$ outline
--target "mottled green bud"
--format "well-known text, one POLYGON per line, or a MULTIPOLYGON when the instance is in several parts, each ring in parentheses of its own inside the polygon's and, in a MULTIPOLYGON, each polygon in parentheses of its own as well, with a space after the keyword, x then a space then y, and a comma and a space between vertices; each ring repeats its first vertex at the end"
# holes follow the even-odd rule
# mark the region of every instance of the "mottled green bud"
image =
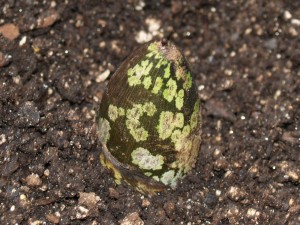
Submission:
POLYGON ((116 182, 120 183, 123 179, 141 192, 152 194, 164 190, 166 186, 176 187, 178 180, 182 179, 192 168, 195 164, 199 150, 201 126, 200 104, 192 77, 186 61, 180 51, 170 42, 162 41, 143 45, 128 57, 112 77, 104 94, 97 116, 97 123, 99 139, 103 146, 101 157, 102 165, 113 171, 116 182))

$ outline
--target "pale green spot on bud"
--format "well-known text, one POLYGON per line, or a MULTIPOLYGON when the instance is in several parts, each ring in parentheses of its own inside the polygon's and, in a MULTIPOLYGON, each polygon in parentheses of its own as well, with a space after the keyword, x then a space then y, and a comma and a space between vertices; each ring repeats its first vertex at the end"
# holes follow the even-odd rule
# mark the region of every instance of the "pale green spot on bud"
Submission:
POLYGON ((178 67, 178 66, 177 64, 176 71, 176 75, 175 73, 177 80, 178 80, 182 79, 183 81, 183 87, 185 90, 189 90, 192 86, 192 77, 190 71, 186 71, 183 67, 178 67))
POLYGON ((184 90, 182 89, 178 91, 177 95, 178 97, 183 98, 184 96, 184 90))
POLYGON ((177 84, 176 81, 171 78, 170 78, 166 84, 167 88, 165 89, 164 89, 163 93, 163 97, 169 102, 171 102, 176 95, 177 88, 177 84))
POLYGON ((184 137, 188 136, 191 132, 191 127, 188 125, 187 125, 183 128, 182 133, 184 136, 184 137))
POLYGON ((128 109, 126 113, 126 126, 130 133, 137 142, 147 140, 148 136, 148 132, 142 127, 140 126, 140 122, 139 120, 140 118, 143 114, 143 105, 139 104, 135 104, 132 109, 128 109))
POLYGON ((150 52, 145 56, 149 58, 154 56, 155 59, 161 59, 163 58, 159 50, 157 43, 153 43, 149 45, 147 49, 150 52))
POLYGON ((129 87, 130 86, 135 86, 141 84, 141 80, 139 79, 135 76, 132 76, 128 78, 129 87))
POLYGON ((133 76, 134 72, 133 68, 129 68, 127 72, 128 76, 133 76))
POLYGON ((166 172, 162 175, 162 176, 160 180, 161 180, 162 183, 166 185, 170 185, 174 182, 175 172, 174 170, 170 170, 166 172))
POLYGON ((131 135, 134 137, 137 142, 143 141, 147 140, 148 136, 148 131, 147 131, 142 127, 141 127, 134 129, 130 130, 131 135))
POLYGON ((120 117, 123 116, 125 116, 125 110, 121 107, 118 108, 118 113, 120 117))
POLYGON ((168 61, 163 58, 160 58, 155 67, 155 68, 159 69, 168 64, 168 61))
POLYGON ((134 129, 137 129, 140 125, 140 123, 138 119, 127 119, 126 122, 126 126, 130 131, 134 129))
POLYGON ((176 127, 181 128, 183 127, 184 123, 184 117, 183 113, 176 113, 174 121, 176 127))
POLYGON ((159 177, 158 176, 154 176, 152 177, 154 180, 159 182, 159 177))
POLYGON ((175 101, 175 105, 177 109, 181 110, 183 106, 183 102, 184 104, 183 98, 176 97, 175 101))
POLYGON ((175 148, 176 151, 180 151, 183 147, 184 143, 184 139, 181 131, 179 130, 175 130, 172 134, 171 139, 174 144, 175 148))
POLYGON ((110 106, 109 104, 108 112, 108 116, 110 119, 110 121, 111 119, 114 123, 116 119, 120 117, 125 115, 125 111, 122 107, 118 107, 111 104, 110 106))
POLYGON ((157 51, 155 55, 154 53, 154 59, 157 59, 158 60, 163 58, 161 54, 158 52, 157 51))
POLYGON ((149 177, 153 174, 150 172, 145 172, 144 174, 149 177))
POLYGON ((110 124, 107 120, 103 118, 99 118, 98 125, 99 137, 100 141, 104 144, 106 144, 110 137, 110 128, 111 130, 110 124))
POLYGON ((144 129, 141 125, 140 121, 139 121, 141 117, 145 114, 148 116, 153 116, 157 110, 155 105, 151 102, 147 102, 144 104, 134 104, 133 108, 127 110, 126 115, 126 126, 129 131, 129 132, 137 142, 147 140, 148 136, 149 136, 148 131, 144 129))
POLYGON ((157 129, 159 135, 159 139, 160 138, 164 140, 169 137, 170 137, 174 128, 173 122, 173 118, 174 116, 173 112, 168 111, 164 111, 160 113, 159 123, 157 129))
POLYGON ((166 79, 170 77, 171 73, 171 65, 172 64, 168 63, 167 66, 164 71, 164 78, 166 78, 166 79))
POLYGON ((176 108, 180 110, 182 109, 184 102, 184 91, 182 88, 177 94, 176 96, 175 103, 176 108))
POLYGON ((192 86, 192 77, 190 73, 191 72, 187 72, 185 75, 185 79, 183 84, 183 88, 186 90, 189 90, 192 86))
POLYGON ((144 69, 145 68, 148 66, 149 62, 149 60, 147 59, 142 61, 141 60, 141 65, 144 69))
POLYGON ((138 166, 139 168, 147 170, 161 170, 164 163, 164 157, 158 154, 159 155, 152 155, 147 149, 140 147, 132 151, 131 155, 132 159, 132 163, 138 166))
POLYGON ((149 89, 149 87, 150 87, 152 83, 151 78, 152 77, 148 76, 144 78, 143 83, 145 89, 149 89))
MULTIPOLYGON (((142 83, 142 78, 146 76, 148 76, 150 71, 153 66, 153 62, 149 63, 149 60, 142 60, 140 64, 136 64, 133 68, 129 68, 127 72, 129 86, 134 86, 138 85, 142 83)), ((145 83, 146 83, 147 86, 147 80, 145 83)), ((149 87, 151 84, 150 82, 150 84, 149 87)))
POLYGON ((176 72, 175 75, 178 81, 179 80, 182 78, 182 71, 184 70, 176 68, 176 72))
POLYGON ((147 140, 148 136, 148 132, 142 127, 140 127, 140 123, 138 119, 127 119, 126 122, 126 126, 133 138, 138 142, 147 140))
POLYGON ((174 143, 175 149, 177 151, 181 151, 184 147, 185 143, 185 139, 182 138, 182 136, 180 136, 180 139, 176 139, 174 143))
POLYGON ((143 109, 141 104, 134 104, 133 108, 132 109, 128 109, 126 115, 127 118, 130 119, 138 119, 142 116, 143 112, 143 109))
POLYGON ((159 123, 157 129, 159 136, 163 141, 171 136, 173 131, 176 127, 181 128, 183 127, 184 121, 184 117, 182 113, 176 113, 174 116, 174 113, 169 111, 164 111, 160 113, 159 123))
POLYGON ((153 66, 153 65, 152 61, 150 64, 149 61, 150 60, 148 60, 140 62, 142 63, 143 75, 145 76, 149 75, 149 73, 153 66))
POLYGON ((154 86, 152 90, 153 95, 154 94, 159 94, 157 93, 161 90, 163 83, 163 79, 161 77, 157 77, 155 81, 154 86))
POLYGON ((198 99, 195 104, 194 107, 194 108, 193 112, 191 116, 191 120, 190 122, 191 128, 192 130, 196 128, 198 124, 199 120, 198 122, 199 113, 200 105, 200 100, 198 99))
POLYGON ((157 110, 156 106, 151 102, 148 102, 144 104, 143 107, 144 112, 149 116, 153 116, 157 110))
POLYGON ((155 43, 151 43, 148 47, 148 49, 147 47, 148 51, 153 52, 157 52, 158 50, 158 48, 157 43, 153 42, 155 43))
POLYGON ((175 146, 175 150, 178 151, 180 151, 185 148, 189 148, 189 147, 191 144, 190 140, 187 137, 190 135, 191 131, 190 127, 191 126, 187 125, 182 129, 182 131, 178 129, 174 130, 174 132, 172 134, 171 139, 175 146))
POLYGON ((181 139, 182 133, 179 129, 175 129, 177 130, 174 130, 172 134, 171 139, 173 143, 176 143, 177 140, 181 139))
POLYGON ((150 52, 146 54, 146 58, 150 58, 154 56, 156 53, 152 51, 153 52, 150 52))

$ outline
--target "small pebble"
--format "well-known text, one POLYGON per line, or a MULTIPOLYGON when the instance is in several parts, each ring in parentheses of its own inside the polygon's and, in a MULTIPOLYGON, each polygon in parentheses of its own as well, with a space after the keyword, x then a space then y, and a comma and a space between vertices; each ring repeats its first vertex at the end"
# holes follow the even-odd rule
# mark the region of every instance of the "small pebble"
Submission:
POLYGON ((292 18, 292 14, 288 11, 286 10, 284 13, 284 19, 287 20, 291 19, 292 18))
POLYGON ((174 214, 175 208, 175 204, 172 202, 168 202, 164 204, 164 210, 166 211, 167 215, 169 215, 170 216, 173 212, 174 214))
POLYGON ((43 221, 39 220, 31 221, 33 220, 29 219, 29 223, 27 224, 32 225, 43 225, 44 224, 43 221))
POLYGON ((12 57, 9 55, 5 54, 1 52, 0 53, 0 68, 5 66, 8 65, 11 61, 12 57))
POLYGON ((143 10, 143 9, 145 6, 146 5, 144 1, 142 0, 141 0, 137 2, 135 6, 135 10, 139 11, 143 10))
POLYGON ((22 47, 25 43, 26 45, 27 40, 27 36, 23 36, 19 42, 19 46, 22 47))
POLYGON ((42 184, 42 180, 40 178, 37 174, 32 174, 26 177, 26 182, 28 186, 37 187, 35 186, 40 186, 42 184))
POLYGON ((46 218, 50 223, 59 224, 60 220, 61 219, 54 214, 48 214, 47 213, 46 218))
MULTIPOLYGON (((281 139, 282 137, 282 140, 293 144, 300 143, 300 131, 288 132, 287 131, 283 133, 281 139)), ((0 142, 1 144, 1 140, 0 142)))
POLYGON ((80 196, 78 201, 79 205, 83 205, 90 209, 96 207, 98 200, 96 194, 93 192, 87 193, 83 192, 79 192, 79 194, 80 196))
POLYGON ((110 74, 110 70, 108 69, 105 70, 105 71, 98 75, 100 76, 97 76, 96 81, 98 83, 100 83, 104 81, 108 78, 110 74))
POLYGON ((122 225, 144 225, 144 221, 140 218, 138 213, 136 212, 132 212, 134 213, 129 214, 124 218, 120 221, 118 222, 122 225))
POLYGON ((250 208, 249 208, 247 212, 247 217, 252 218, 258 216, 260 214, 256 209, 250 208))
POLYGON ((151 41, 153 37, 151 34, 146 32, 147 31, 142 30, 140 31, 139 31, 135 37, 135 40, 139 43, 145 43, 151 41))
POLYGON ((82 206, 77 206, 76 208, 75 206, 76 215, 76 219, 82 219, 86 218, 89 214, 89 209, 86 208, 82 206))
POLYGON ((244 198, 245 194, 240 188, 235 186, 231 186, 228 191, 227 194, 227 195, 230 199, 234 201, 238 201, 244 198))
POLYGON ((43 28, 48 27, 54 24, 60 17, 59 13, 53 10, 49 10, 51 11, 48 11, 43 14, 38 18, 37 23, 37 27, 39 28, 43 28))
POLYGON ((114 199, 118 199, 120 195, 118 191, 115 189, 110 187, 109 190, 109 197, 114 199))
POLYGON ((51 174, 50 173, 49 169, 47 169, 44 171, 44 175, 47 177, 51 174))
POLYGON ((226 170, 228 167, 228 163, 225 157, 221 157, 217 159, 214 163, 214 169, 218 171, 222 170, 226 170))
POLYGON ((19 28, 19 27, 11 23, 7 23, 9 24, 5 24, 1 26, 0 27, 0 33, 6 38, 11 41, 15 39, 20 35, 19 28))
POLYGON ((292 19, 291 22, 291 24, 298 26, 300 26, 300 20, 298 19, 292 19))
POLYGON ((146 198, 142 200, 142 207, 144 208, 148 207, 151 203, 150 202, 147 198, 146 198))
POLYGON ((156 35, 159 30, 161 26, 161 22, 159 20, 152 18, 147 18, 145 22, 148 26, 148 29, 149 31, 153 36, 156 35))
POLYGON ((12 205, 10 208, 11 213, 12 212, 15 211, 15 205, 12 205))
POLYGON ((293 27, 289 27, 288 31, 290 35, 294 37, 298 36, 298 34, 297 30, 293 27))
POLYGON ((6 134, 1 134, 0 137, 0 145, 4 144, 7 140, 6 136, 4 135, 6 134))

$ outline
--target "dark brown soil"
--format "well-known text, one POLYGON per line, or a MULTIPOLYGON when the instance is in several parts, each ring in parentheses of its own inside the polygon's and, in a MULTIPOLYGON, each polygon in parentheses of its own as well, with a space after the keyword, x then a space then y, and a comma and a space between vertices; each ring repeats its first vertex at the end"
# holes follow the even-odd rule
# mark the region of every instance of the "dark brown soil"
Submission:
POLYGON ((0 95, 0 224, 150 224, 277 224, 300 225, 300 33, 300 1, 284 0, 219 1, 215 0, 167 1, 145 1, 141 0, 115 1, 65 1, 1 0, 0 27, 0 95), (150 197, 144 196, 125 185, 116 186, 109 172, 103 169, 99 162, 100 147, 97 142, 94 123, 95 108, 100 102, 107 80, 103 81, 108 73, 112 74, 128 54, 144 40, 143 30, 147 40, 156 39, 163 36, 173 41, 183 50, 197 79, 198 92, 203 104, 203 141, 196 168, 186 177, 175 191, 169 190, 157 196, 150 197))

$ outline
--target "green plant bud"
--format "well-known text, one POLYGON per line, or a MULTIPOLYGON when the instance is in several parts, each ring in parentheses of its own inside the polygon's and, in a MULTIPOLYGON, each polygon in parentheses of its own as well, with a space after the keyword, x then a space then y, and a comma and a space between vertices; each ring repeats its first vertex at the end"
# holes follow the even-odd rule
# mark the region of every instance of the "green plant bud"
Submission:
POLYGON ((152 194, 162 191, 168 186, 175 188, 179 180, 183 178, 194 166, 198 155, 201 138, 201 123, 200 104, 190 70, 184 57, 174 44, 168 41, 161 41, 143 45, 132 53, 121 65, 110 80, 98 110, 96 120, 99 139, 103 147, 100 157, 102 165, 113 171, 115 180, 118 184, 123 180, 144 194, 152 194))

